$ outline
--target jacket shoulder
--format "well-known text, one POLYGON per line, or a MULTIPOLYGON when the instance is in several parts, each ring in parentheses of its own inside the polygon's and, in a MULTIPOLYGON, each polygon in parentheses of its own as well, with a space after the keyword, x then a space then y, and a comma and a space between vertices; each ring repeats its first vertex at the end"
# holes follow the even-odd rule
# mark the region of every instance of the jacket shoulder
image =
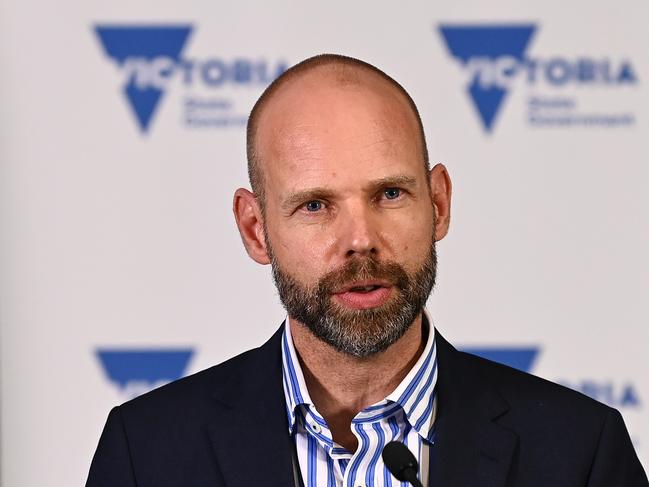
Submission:
POLYGON ((473 369, 476 375, 491 386, 509 406, 495 421, 518 436, 517 468, 513 475, 523 476, 530 474, 537 479, 549 479, 544 485, 583 485, 586 478, 588 485, 610 485, 647 486, 647 479, 635 452, 622 416, 617 410, 569 388, 515 369, 463 352, 458 352, 459 360, 468 365, 466 370, 473 369))
POLYGON ((536 405, 541 407, 546 406, 560 409, 565 413, 574 410, 591 412, 602 419, 614 409, 581 393, 562 385, 496 362, 491 361, 465 352, 458 352, 460 356, 492 384, 507 402, 513 405, 536 405))
POLYGON ((226 381, 231 380, 232 374, 238 375, 254 357, 256 348, 242 353, 221 363, 161 386, 126 402, 119 407, 123 410, 135 410, 154 406, 158 407, 166 403, 191 402, 209 396, 214 387, 226 381))
POLYGON ((119 407, 124 415, 130 416, 143 414, 147 415, 154 411, 158 414, 180 410, 200 412, 204 408, 211 410, 221 391, 233 391, 233 394, 244 393, 255 386, 263 372, 282 366, 276 361, 281 360, 280 347, 281 327, 264 345, 244 352, 221 363, 162 386, 124 403, 119 407))
POLYGON ((154 485, 158 486, 185 485, 188 478, 200 485, 221 485, 211 445, 220 434, 225 423, 231 419, 237 410, 237 404, 267 407, 270 401, 259 402, 259 397, 281 397, 281 354, 279 338, 277 333, 264 346, 243 353, 222 363, 163 386, 129 401, 113 409, 109 416, 93 460, 88 485, 136 485, 154 485))

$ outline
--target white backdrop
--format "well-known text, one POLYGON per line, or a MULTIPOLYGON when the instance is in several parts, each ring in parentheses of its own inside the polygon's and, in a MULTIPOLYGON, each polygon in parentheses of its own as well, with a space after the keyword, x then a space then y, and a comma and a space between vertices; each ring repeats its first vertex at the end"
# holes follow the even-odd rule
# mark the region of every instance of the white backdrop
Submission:
POLYGON ((82 485, 109 408, 172 377, 203 369, 264 341, 284 318, 267 270, 252 263, 244 253, 230 210, 234 188, 247 185, 243 122, 253 102, 278 69, 320 52, 343 53, 372 62, 404 84, 421 109, 433 161, 445 161, 455 184, 451 235, 439 244, 440 264, 438 286, 428 305, 439 329, 456 345, 496 353, 509 349, 515 357, 535 358, 523 368, 543 377, 563 382, 621 409, 645 467, 649 466, 647 279, 649 275, 648 166, 649 66, 646 1, 545 1, 531 5, 513 0, 459 2, 326 2, 318 5, 289 2, 100 2, 23 0, 0 5, 0 293, 1 481, 3 486, 82 485), (132 100, 123 92, 130 84, 132 100))

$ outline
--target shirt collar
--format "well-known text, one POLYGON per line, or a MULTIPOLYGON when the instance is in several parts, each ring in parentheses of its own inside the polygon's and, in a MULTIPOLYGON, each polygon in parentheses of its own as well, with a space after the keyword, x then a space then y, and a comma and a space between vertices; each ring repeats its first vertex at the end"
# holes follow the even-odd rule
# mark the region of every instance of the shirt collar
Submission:
MULTIPOLYGON (((386 399, 361 411, 354 420, 362 420, 376 417, 376 405, 395 403, 400 405, 409 423, 420 435, 428 440, 432 440, 432 432, 436 410, 436 399, 435 388, 437 377, 437 370, 435 336, 434 324, 425 309, 423 314, 424 326, 428 328, 428 337, 423 351, 416 363, 397 387, 386 399)), ((289 434, 293 433, 296 426, 296 408, 301 405, 312 406, 313 404, 308 392, 303 374, 291 336, 289 318, 287 317, 282 339, 282 366, 283 382, 289 429, 289 434)))
POLYGON ((428 328, 427 340, 423 351, 418 360, 395 390, 387 396, 386 400, 400 404, 411 426, 424 438, 432 441, 432 427, 434 423, 436 412, 436 383, 438 375, 434 324, 425 309, 423 315, 424 327, 428 328))
POLYGON ((308 392, 302 371, 293 342, 290 330, 290 318, 286 317, 284 331, 282 337, 282 364, 283 386, 287 410, 289 428, 289 432, 292 434, 296 425, 296 408, 300 405, 307 405, 309 406, 313 404, 308 392))

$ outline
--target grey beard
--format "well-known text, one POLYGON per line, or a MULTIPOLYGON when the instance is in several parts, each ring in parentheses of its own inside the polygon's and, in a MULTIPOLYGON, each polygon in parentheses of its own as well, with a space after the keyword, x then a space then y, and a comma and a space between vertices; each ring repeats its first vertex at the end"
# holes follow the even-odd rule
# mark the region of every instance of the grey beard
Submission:
POLYGON ((305 325, 315 336, 339 351, 358 358, 368 357, 384 351, 403 336, 423 309, 435 283, 437 262, 434 239, 426 260, 419 270, 412 274, 407 273, 404 268, 394 262, 379 262, 371 258, 354 258, 340 268, 330 272, 320 279, 314 287, 307 287, 300 284, 292 276, 281 269, 267 241, 271 261, 273 278, 281 301, 290 317, 305 325), (385 304, 376 308, 355 310, 343 307, 332 300, 333 292, 351 281, 381 279, 390 281, 393 286, 393 294, 385 304))

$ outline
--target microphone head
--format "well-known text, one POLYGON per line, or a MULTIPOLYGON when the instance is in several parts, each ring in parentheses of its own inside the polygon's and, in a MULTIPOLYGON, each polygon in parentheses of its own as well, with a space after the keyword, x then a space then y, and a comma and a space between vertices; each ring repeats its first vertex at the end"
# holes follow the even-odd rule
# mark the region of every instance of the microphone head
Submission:
POLYGON ((409 481, 413 472, 416 477, 418 470, 418 463, 411 451, 402 443, 397 441, 391 441, 385 445, 382 451, 382 457, 385 464, 388 469, 394 477, 401 481, 409 481))

